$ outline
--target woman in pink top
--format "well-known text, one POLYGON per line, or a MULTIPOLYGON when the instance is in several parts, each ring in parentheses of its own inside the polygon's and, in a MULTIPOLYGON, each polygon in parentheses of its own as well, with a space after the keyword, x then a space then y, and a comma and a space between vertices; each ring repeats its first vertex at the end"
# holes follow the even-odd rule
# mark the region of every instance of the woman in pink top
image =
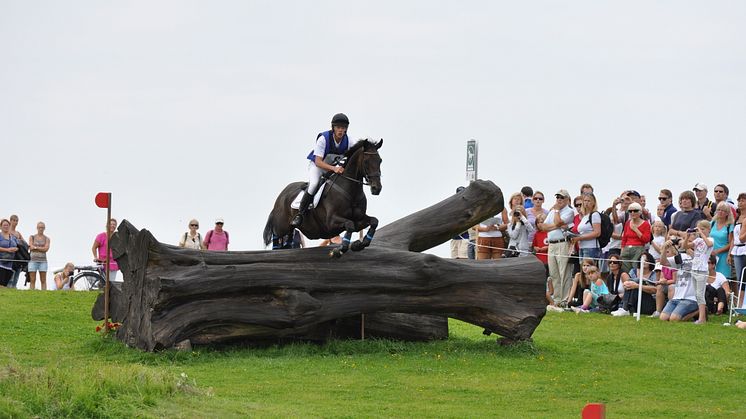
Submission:
POLYGON ((622 236, 621 250, 622 268, 624 272, 628 273, 640 259, 645 250, 644 245, 651 241, 651 228, 650 223, 642 218, 642 206, 638 203, 634 202, 629 205, 628 210, 630 219, 625 223, 622 236))
MULTIPOLYGON (((108 252, 110 261, 109 265, 110 275, 110 280, 115 281, 119 268, 115 259, 113 258, 111 250, 108 246, 107 232, 102 232, 96 236, 92 248, 94 258, 94 262, 101 264, 105 263, 108 249, 108 252)), ((109 220, 109 232, 113 234, 117 226, 117 220, 113 218, 109 220)))
POLYGON ((218 218, 215 223, 215 226, 214 230, 211 230, 206 234, 204 242, 204 246, 207 250, 226 251, 228 250, 229 240, 229 236, 227 231, 223 230, 224 222, 222 218, 218 218))

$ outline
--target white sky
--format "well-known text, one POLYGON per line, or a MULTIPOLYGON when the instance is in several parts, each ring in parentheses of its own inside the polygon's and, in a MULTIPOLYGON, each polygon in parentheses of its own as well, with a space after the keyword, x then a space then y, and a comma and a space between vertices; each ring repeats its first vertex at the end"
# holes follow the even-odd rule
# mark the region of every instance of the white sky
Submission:
MULTIPOLYGON (((746 108, 746 7, 745 1, 584 1, 484 2, 380 1, 376 2, 142 1, 0 1, 0 132, 3 188, 0 215, 19 214, 22 234, 34 234, 36 221, 45 220, 51 241, 50 269, 66 262, 89 263, 94 235, 103 230, 105 211, 94 207, 93 198, 98 191, 113 191, 114 216, 152 231, 159 240, 176 244, 190 217, 200 219, 203 236, 217 217, 224 217, 234 250, 262 250, 261 231, 278 192, 289 182, 306 179, 306 155, 334 113, 344 112, 351 118, 350 136, 385 138, 382 195, 369 198, 369 212, 385 224, 448 197, 464 180, 466 140, 479 140, 479 178, 493 180, 507 196, 527 183, 551 196, 560 187, 575 194, 583 182, 591 182, 604 204, 624 189, 633 188, 648 195, 650 208, 662 186, 679 193, 700 181, 711 186, 724 181, 734 196, 746 189, 742 175, 746 108)), ((446 257, 446 245, 432 251, 446 257)))

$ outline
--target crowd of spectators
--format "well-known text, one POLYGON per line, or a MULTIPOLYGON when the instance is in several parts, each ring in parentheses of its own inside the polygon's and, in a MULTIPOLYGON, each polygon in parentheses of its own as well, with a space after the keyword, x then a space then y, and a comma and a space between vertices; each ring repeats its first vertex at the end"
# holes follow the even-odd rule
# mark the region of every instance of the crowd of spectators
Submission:
POLYGON ((739 193, 735 201, 729 199, 729 188, 723 184, 716 185, 710 201, 707 184, 697 183, 693 188, 678 194, 678 209, 674 204, 674 194, 668 189, 661 189, 656 207, 648 209, 646 197, 634 190, 625 190, 605 208, 600 206, 590 184, 583 184, 574 200, 566 189, 554 193, 554 204, 545 204, 545 195, 527 186, 511 195, 504 210, 454 238, 451 244, 452 258, 497 259, 504 257, 537 257, 545 266, 547 281, 547 309, 551 311, 604 312, 621 317, 636 312, 639 300, 641 313, 667 321, 690 320, 704 324, 708 314, 721 314, 728 310, 732 290, 737 299, 734 304, 742 308, 744 292, 741 278, 746 263, 746 231, 742 227, 746 214, 746 193, 739 193), (608 220, 607 237, 603 237, 604 220, 608 220))

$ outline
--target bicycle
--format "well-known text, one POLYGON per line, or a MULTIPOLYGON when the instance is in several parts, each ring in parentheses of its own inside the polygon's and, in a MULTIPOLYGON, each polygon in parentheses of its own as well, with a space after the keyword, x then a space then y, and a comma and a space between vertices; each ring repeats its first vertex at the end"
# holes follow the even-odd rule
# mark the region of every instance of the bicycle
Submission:
MULTIPOLYGON (((103 289, 105 285, 105 278, 102 264, 97 265, 81 266, 74 266, 72 278, 72 288, 76 290, 95 291, 103 289)), ((63 269, 54 270, 53 274, 55 275, 63 271, 63 269)))

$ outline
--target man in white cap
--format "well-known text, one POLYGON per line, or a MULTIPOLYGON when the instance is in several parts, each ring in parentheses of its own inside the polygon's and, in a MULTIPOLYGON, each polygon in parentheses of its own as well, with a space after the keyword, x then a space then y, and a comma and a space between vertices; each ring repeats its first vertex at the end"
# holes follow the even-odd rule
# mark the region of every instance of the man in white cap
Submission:
POLYGON ((715 212, 715 203, 711 201, 707 197, 708 192, 708 188, 706 184, 700 183, 696 183, 692 189, 696 196, 697 200, 696 207, 701 211, 703 215, 707 220, 711 220, 715 212))
POLYGON ((574 212, 570 205, 570 196, 567 190, 561 189, 555 195, 555 203, 543 223, 539 223, 537 227, 542 231, 547 231, 549 276, 553 286, 554 291, 552 298, 557 305, 566 307, 569 292, 572 284, 570 262, 569 258, 572 248, 571 240, 564 234, 570 227, 574 219, 574 212))
POLYGON ((207 250, 224 251, 228 251, 229 239, 229 235, 227 231, 223 230, 224 220, 221 218, 217 218, 215 222, 215 228, 207 232, 204 242, 204 246, 207 250))

